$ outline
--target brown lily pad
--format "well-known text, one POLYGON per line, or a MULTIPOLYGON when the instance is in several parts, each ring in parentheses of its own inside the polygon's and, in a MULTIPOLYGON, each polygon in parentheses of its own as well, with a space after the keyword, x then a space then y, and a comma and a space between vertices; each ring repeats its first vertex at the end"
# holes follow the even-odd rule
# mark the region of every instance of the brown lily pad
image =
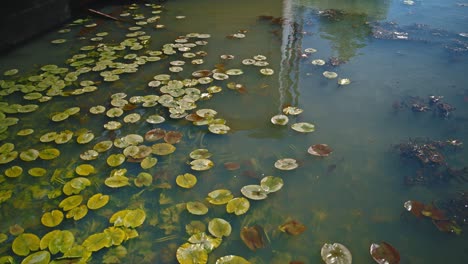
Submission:
POLYGON ((162 129, 158 128, 150 130, 145 134, 145 136, 144 137, 146 141, 156 141, 165 137, 166 131, 162 129))
POLYGON ((308 151, 311 155, 318 156, 322 157, 329 156, 330 153, 332 153, 332 149, 326 144, 316 144, 309 147, 308 151))
POLYGON ((177 131, 169 131, 165 134, 164 139, 164 141, 170 144, 174 144, 179 143, 183 136, 183 134, 181 132, 177 131))
POLYGON ((379 244, 374 243, 370 245, 370 253, 372 257, 377 263, 382 264, 399 264, 400 262, 400 255, 398 251, 394 247, 389 244, 385 242, 383 242, 379 244))
POLYGON ((283 232, 287 233, 291 235, 298 235, 302 233, 306 230, 306 226, 296 220, 290 220, 279 226, 279 230, 283 232))
POLYGON ((242 240, 248 248, 254 251, 257 249, 265 247, 265 244, 263 236, 264 232, 262 227, 261 227, 257 225, 249 227, 246 226, 242 228, 240 236, 242 240))

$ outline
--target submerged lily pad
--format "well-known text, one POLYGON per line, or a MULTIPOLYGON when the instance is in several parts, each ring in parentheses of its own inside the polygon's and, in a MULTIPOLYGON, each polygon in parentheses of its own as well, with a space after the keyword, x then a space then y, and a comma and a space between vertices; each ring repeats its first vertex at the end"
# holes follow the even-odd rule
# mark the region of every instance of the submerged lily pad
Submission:
POLYGON ((257 225, 250 227, 246 226, 242 228, 240 235, 241 238, 245 245, 250 249, 254 251, 257 249, 265 247, 264 237, 263 239, 264 233, 263 228, 257 225))
POLYGON ((211 169, 214 165, 214 164, 211 160, 207 159, 197 159, 190 162, 191 168, 192 169, 198 171, 203 171, 211 169))
POLYGON ((185 188, 192 188, 197 183, 197 179, 195 175, 188 173, 184 173, 186 174, 178 175, 176 178, 176 182, 178 186, 185 188))
POLYGON ((305 133, 307 133, 315 131, 315 125, 310 123, 304 122, 299 122, 301 123, 296 123, 291 126, 292 129, 298 132, 305 133))
POLYGON ((208 207, 204 204, 200 202, 194 201, 196 202, 187 202, 186 204, 186 208, 191 214, 198 215, 206 215, 204 214, 208 213, 208 207))
POLYGON ((273 176, 267 176, 263 178, 262 177, 260 184, 261 188, 268 193, 276 192, 277 191, 281 189, 283 185, 283 181, 282 178, 273 176))
POLYGON ((177 131, 169 131, 165 134, 164 139, 164 140, 166 143, 173 144, 179 143, 183 136, 183 134, 181 132, 177 131))
POLYGON ((108 202, 110 198, 110 196, 108 195, 103 195, 102 193, 98 193, 89 198, 87 205, 89 209, 94 210, 104 207, 108 202))
POLYGON ((304 232, 306 229, 305 225, 295 220, 289 220, 281 225, 280 227, 279 225, 279 230, 283 232, 287 233, 291 235, 298 235, 304 232))
POLYGON ((287 124, 289 120, 289 118, 285 115, 276 115, 271 118, 271 122, 276 125, 283 125, 283 126, 287 124))
POLYGON ((41 222, 44 226, 49 227, 54 227, 60 224, 62 221, 64 217, 64 215, 62 211, 58 210, 52 210, 51 212, 47 212, 43 214, 41 218, 41 222))
POLYGON ((226 206, 226 211, 229 213, 233 213, 237 215, 241 215, 246 213, 249 209, 250 208, 250 204, 249 200, 243 197, 237 197, 239 198, 235 198, 229 201, 226 206))
POLYGON ((382 264, 399 264, 400 262, 400 255, 398 251, 392 246, 385 242, 379 243, 381 244, 372 243, 370 247, 370 253, 372 257, 377 263, 382 264))
POLYGON ((241 193, 248 198, 254 200, 262 200, 267 198, 267 196, 268 192, 263 189, 260 185, 247 185, 241 188, 241 193))
POLYGON ((232 230, 231 225, 225 220, 221 218, 213 218, 208 224, 208 229, 211 234, 216 237, 221 238, 225 235, 226 237, 230 235, 232 230))
POLYGON ((351 264, 352 262, 352 256, 350 251, 343 245, 339 243, 335 243, 331 244, 325 243, 321 249, 321 254, 323 261, 327 264, 351 264))
POLYGON ((332 153, 332 149, 326 144, 316 144, 309 147, 308 151, 311 155, 318 156, 322 157, 329 156, 330 153, 332 153))
POLYGON ((225 204, 232 200, 234 196, 232 195, 231 191, 230 191, 226 189, 218 189, 208 193, 207 201, 212 204, 219 205, 225 204))
POLYGON ((298 164, 296 160, 291 158, 286 158, 278 160, 274 163, 275 168, 282 170, 292 170, 297 168, 298 166, 298 164))

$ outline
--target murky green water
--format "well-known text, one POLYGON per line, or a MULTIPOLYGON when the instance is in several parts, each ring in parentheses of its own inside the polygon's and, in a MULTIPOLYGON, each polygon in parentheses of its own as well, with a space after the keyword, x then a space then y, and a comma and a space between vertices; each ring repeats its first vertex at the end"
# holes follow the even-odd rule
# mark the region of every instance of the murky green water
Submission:
MULTIPOLYGON (((205 51, 204 64, 195 65, 179 51, 171 55, 157 55, 161 60, 153 62, 142 60, 135 73, 120 74, 120 80, 105 82, 96 69, 81 75, 55 95, 48 86, 39 93, 53 97, 46 102, 24 100, 26 88, 9 83, 24 84, 29 76, 41 74, 42 65, 55 64, 73 71, 84 66, 95 68, 98 52, 79 50, 84 46, 102 43, 112 47, 124 40, 137 20, 122 16, 127 22, 117 22, 92 18, 83 25, 97 23, 97 27, 69 26, 71 32, 63 34, 53 32, 3 55, 0 61, 0 72, 15 68, 21 71, 16 75, 2 77, 2 101, 10 104, 38 104, 39 109, 31 113, 12 113, 11 107, 2 107, 6 117, 18 118, 18 123, 7 127, 3 117, 1 145, 12 142, 19 153, 31 149, 58 148, 61 154, 56 159, 25 162, 19 158, 0 166, 0 174, 15 165, 23 168, 23 174, 16 178, 0 176, 0 234, 6 234, 6 240, 0 243, 0 256, 11 256, 18 264, 25 257, 16 255, 11 249, 15 237, 8 229, 16 224, 41 238, 52 230, 70 230, 75 237, 75 244, 80 245, 90 236, 110 227, 109 219, 118 210, 142 208, 146 214, 145 222, 135 229, 140 235, 122 243, 128 254, 118 254, 116 245, 94 252, 89 263, 176 263, 176 249, 190 238, 184 227, 194 219, 206 223, 217 217, 229 221, 233 231, 209 256, 208 264, 225 255, 239 255, 255 263, 288 263, 293 260, 321 264, 320 249, 324 243, 338 242, 347 246, 353 255, 353 263, 374 263, 369 253, 369 244, 386 241, 399 250, 402 263, 463 263, 468 262, 466 224, 460 235, 438 231, 427 217, 418 219, 403 208, 404 201, 415 200, 428 204, 434 201, 438 206, 458 197, 457 192, 466 190, 466 182, 457 178, 426 184, 408 184, 407 177, 414 179, 419 167, 418 162, 401 159, 395 146, 412 138, 420 138, 443 141, 456 139, 464 142, 468 139, 466 74, 468 39, 459 33, 466 33, 467 7, 456 1, 415 1, 413 6, 399 1, 222 1, 184 1, 164 2, 163 9, 140 5, 138 9, 115 6, 101 10, 118 17, 120 13, 143 14, 145 19, 160 15, 159 21, 140 26, 151 39, 139 50, 116 50, 115 61, 132 64, 134 58, 122 59, 127 54, 147 55, 147 51, 162 50, 163 45, 192 32, 211 34, 206 45, 199 45, 189 52, 205 51), (90 107, 100 105, 111 108, 111 95, 124 92, 128 101, 132 96, 161 95, 159 89, 147 86, 156 74, 170 74, 173 80, 189 79, 193 70, 222 68, 241 68, 244 74, 208 84, 195 86, 203 92, 211 85, 219 85, 224 89, 208 100, 196 101, 197 109, 213 108, 232 130, 226 135, 211 134, 205 126, 196 126, 184 119, 171 119, 167 108, 159 104, 153 107, 126 107, 123 115, 115 118, 89 113, 90 107), (180 131, 184 136, 173 154, 165 156, 151 154, 159 160, 153 168, 142 169, 139 163, 128 161, 115 168, 106 165, 108 155, 122 153, 123 149, 114 146, 91 161, 83 161, 79 156, 100 141, 118 139, 130 134, 142 135, 154 128, 180 131), (85 202, 96 193, 110 195, 110 202, 101 209, 91 210, 81 220, 65 219, 57 227, 44 227, 41 223, 42 214, 58 208, 65 195, 52 199, 47 196, 53 191, 62 189, 63 183, 77 177, 74 171, 79 164, 92 164, 97 172, 87 177, 93 183, 81 192, 85 202), (217 189, 228 189, 238 198, 243 185, 257 184, 265 175, 280 176, 284 182, 283 188, 262 201, 250 201, 250 210, 242 216, 227 213, 224 205, 211 205, 205 199, 208 193, 217 189), (240 232, 243 226, 261 225, 268 236, 265 248, 252 251, 241 241, 240 232), (420 99, 427 105, 429 95, 443 95, 442 101, 457 108, 445 118, 434 107, 426 112, 414 112, 411 105, 420 99), (207 148, 212 154, 213 168, 202 172, 190 170, 189 153, 198 148, 207 148), (198 216, 183 210, 167 218, 168 209, 189 201, 203 201, 209 208, 208 215, 198 216), (272 125, 270 119, 288 105, 297 106, 305 111, 299 115, 290 117, 289 126, 272 125), (125 169, 131 185, 111 189, 103 183, 114 168, 125 169), (265 55, 274 74, 264 77, 255 66, 241 64, 242 60, 260 54, 265 55), (67 144, 41 143, 39 138, 47 132, 59 132, 65 130, 76 133, 67 144), (280 233, 278 226, 293 218, 308 227, 305 232, 297 236, 280 233), (194 188, 185 190, 175 184, 176 176, 191 172, 199 179, 194 188), (306 149, 315 144, 327 144, 333 148, 331 156, 320 158, 308 154, 306 149), (274 167, 275 160, 294 157, 300 165, 293 171, 281 171, 274 167), (93 80, 98 90, 80 95, 71 95, 82 80, 93 80), (80 107, 80 112, 61 122, 50 121, 54 114, 76 106, 80 107), (85 54, 94 59, 87 65, 73 67, 65 62, 77 54, 85 54), (314 133, 299 133, 289 127, 296 122, 311 122, 317 127, 314 133), (140 172, 149 172, 154 180, 149 187, 137 187, 133 181, 140 172), (339 87, 336 79, 328 79, 321 75, 325 70, 337 72, 339 78, 350 78, 351 84, 339 87), (96 138, 86 144, 76 144, 77 134, 84 129, 91 131, 96 138), (171 73, 168 69, 173 60, 186 60, 182 73, 171 73), (149 124, 144 119, 155 114, 163 115, 167 120, 160 124, 149 124), (43 177, 31 177, 27 171, 35 166, 48 170, 43 177), (103 125, 111 120, 120 121, 123 127, 114 131, 105 130, 103 125), (135 123, 124 123, 124 116, 136 112, 143 118, 135 123), (244 84, 245 90, 236 91, 226 88, 229 82, 244 84), (34 134, 18 137, 17 131, 33 127, 34 134), (227 161, 241 165, 238 170, 227 170, 224 165, 227 161), (242 39, 226 38, 240 30, 247 36, 242 39), (99 32, 109 32, 101 41, 90 41, 99 32), (329 63, 323 66, 311 65, 313 59, 322 59, 329 63), (228 61, 219 59, 221 54, 232 54, 236 58, 228 61), (62 37, 68 41, 55 46, 49 42, 62 37), (283 17, 282 23, 275 23, 269 18, 259 16, 283 17), (303 55, 306 48, 315 48, 317 52, 303 55), (54 173, 64 181, 51 181, 54 173), (166 25, 165 29, 155 29, 156 24, 166 25), (330 65, 334 57, 337 65, 330 65)), ((442 152, 449 167, 459 169, 468 166, 466 148, 448 146, 442 152)), ((144 142, 140 144, 150 146, 157 142, 144 142)), ((430 174, 437 166, 425 169, 430 174)), ((52 259, 63 256, 58 252, 52 259)))

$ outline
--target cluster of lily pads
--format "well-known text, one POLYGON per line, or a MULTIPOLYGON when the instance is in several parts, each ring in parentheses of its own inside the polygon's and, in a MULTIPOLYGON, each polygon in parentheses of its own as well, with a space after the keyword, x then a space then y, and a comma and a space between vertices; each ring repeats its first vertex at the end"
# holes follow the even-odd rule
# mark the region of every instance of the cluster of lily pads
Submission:
MULTIPOLYGON (((331 71, 324 71, 322 74, 325 78, 330 79, 334 79, 338 77, 338 73, 331 71)), ((315 66, 322 66, 326 65, 326 64, 325 60, 321 59, 315 59, 311 61, 311 64, 315 66)), ((317 50, 313 48, 308 48, 304 49, 304 57, 308 57, 312 54, 317 52, 317 50)), ((336 82, 341 86, 350 84, 351 82, 349 78, 341 78, 336 82)))
MULTIPOLYGON (((289 118, 287 115, 297 116, 304 111, 298 107, 288 106, 282 109, 284 114, 282 114, 276 115, 271 118, 271 122, 276 125, 284 126, 288 124, 289 120, 289 118)), ((292 129, 298 132, 305 133, 309 133, 315 131, 315 125, 311 123, 305 122, 299 122, 291 125, 292 129)))

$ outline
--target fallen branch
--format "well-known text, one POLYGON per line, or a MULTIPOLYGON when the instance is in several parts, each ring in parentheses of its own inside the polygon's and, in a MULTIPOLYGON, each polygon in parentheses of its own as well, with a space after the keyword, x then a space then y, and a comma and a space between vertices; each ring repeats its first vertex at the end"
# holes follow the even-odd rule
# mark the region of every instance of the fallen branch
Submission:
POLYGON ((89 12, 96 14, 100 16, 104 16, 103 17, 117 21, 121 21, 121 20, 117 18, 112 16, 98 11, 93 9, 88 9, 89 12))

